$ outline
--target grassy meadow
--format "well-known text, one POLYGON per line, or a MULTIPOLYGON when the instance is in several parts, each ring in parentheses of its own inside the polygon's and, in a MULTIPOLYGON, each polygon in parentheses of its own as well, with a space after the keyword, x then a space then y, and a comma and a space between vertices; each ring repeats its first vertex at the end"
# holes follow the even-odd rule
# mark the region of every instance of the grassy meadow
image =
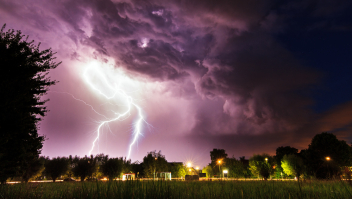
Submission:
POLYGON ((187 182, 181 181, 115 181, 113 182, 74 182, 42 183, 12 184, 0 186, 0 198, 12 198, 16 199, 23 198, 74 198, 78 199, 83 198, 125 198, 123 199, 132 198, 140 199, 149 198, 162 198, 183 199, 194 198, 198 199, 205 198, 244 198, 248 199, 253 198, 308 198, 326 199, 339 198, 352 198, 352 186, 343 181, 308 181, 299 183, 296 181, 200 181, 187 182))

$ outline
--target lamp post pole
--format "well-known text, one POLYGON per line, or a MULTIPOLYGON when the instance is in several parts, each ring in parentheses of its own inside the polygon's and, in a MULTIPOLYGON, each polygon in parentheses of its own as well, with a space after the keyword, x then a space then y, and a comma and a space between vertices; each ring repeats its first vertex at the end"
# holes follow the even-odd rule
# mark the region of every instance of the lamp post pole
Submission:
POLYGON ((155 180, 156 165, 157 157, 155 157, 154 168, 154 182, 155 180))
POLYGON ((220 180, 221 178, 221 169, 220 171, 221 160, 218 160, 219 166, 219 174, 220 172, 219 176, 220 174, 220 180))

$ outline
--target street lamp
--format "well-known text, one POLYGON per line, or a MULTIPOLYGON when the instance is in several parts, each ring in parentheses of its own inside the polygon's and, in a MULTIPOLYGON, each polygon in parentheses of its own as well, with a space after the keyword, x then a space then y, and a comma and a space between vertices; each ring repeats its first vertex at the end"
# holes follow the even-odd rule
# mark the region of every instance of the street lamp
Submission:
POLYGON ((220 171, 221 160, 218 160, 219 167, 220 179, 221 177, 221 169, 220 171))
POLYGON ((189 171, 192 176, 192 171, 191 173, 192 169, 191 170, 192 163, 190 162, 187 163, 187 168, 189 168, 189 171))
POLYGON ((328 161, 330 161, 331 160, 329 156, 327 156, 326 159, 328 161))
POLYGON ((155 161, 157 161, 157 157, 155 157, 154 166, 154 182, 155 180, 155 176, 156 168, 155 161))
POLYGON ((199 167, 196 167, 197 173, 199 176, 199 167))
POLYGON ((265 158, 266 163, 268 160, 268 158, 265 158))

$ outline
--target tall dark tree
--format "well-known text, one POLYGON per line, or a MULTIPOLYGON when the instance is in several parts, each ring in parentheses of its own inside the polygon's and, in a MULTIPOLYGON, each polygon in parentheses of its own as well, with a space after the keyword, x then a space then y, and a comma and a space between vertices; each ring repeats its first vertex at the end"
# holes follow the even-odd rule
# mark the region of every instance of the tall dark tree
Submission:
POLYGON ((169 168, 171 172, 172 176, 172 177, 177 178, 185 177, 186 173, 186 169, 184 165, 181 163, 169 163, 169 168))
POLYGON ((131 159, 127 160, 126 157, 124 159, 121 157, 123 161, 123 167, 122 172, 125 173, 129 173, 133 172, 131 161, 131 159))
POLYGON ((19 174, 22 178, 22 182, 27 182, 32 179, 34 179, 40 176, 42 173, 44 169, 44 165, 45 159, 44 157, 38 157, 40 158, 34 157, 32 158, 34 159, 27 159, 26 167, 22 167, 19 174))
POLYGON ((37 124, 45 114, 48 111, 44 105, 47 100, 42 100, 42 96, 46 94, 50 85, 57 83, 48 77, 48 71, 57 67, 60 63, 54 63, 54 53, 49 49, 43 51, 39 50, 39 45, 33 45, 34 41, 28 42, 24 37, 20 31, 9 30, 4 33, 5 24, 0 31, 0 129, 0 182, 5 184, 7 179, 14 176, 21 170, 27 170, 34 159, 38 159, 42 148, 44 137, 37 134, 37 124))
POLYGON ((96 160, 93 156, 88 157, 86 156, 82 158, 80 158, 76 156, 73 160, 74 164, 74 166, 72 169, 72 171, 75 176, 80 178, 82 182, 84 181, 86 177, 88 177, 92 176, 96 169, 97 169, 96 160))
POLYGON ((211 166, 213 170, 213 174, 218 174, 220 177, 221 173, 221 167, 223 167, 225 165, 227 156, 228 156, 225 151, 224 149, 214 149, 211 151, 210 152, 211 161, 210 166, 211 166))
POLYGON ((112 181, 114 178, 119 177, 123 170, 123 158, 108 158, 108 156, 104 156, 106 157, 102 160, 102 164, 100 167, 101 172, 109 178, 109 181, 112 181))
POLYGON ((278 166, 282 165, 281 164, 281 161, 284 156, 286 155, 295 154, 295 156, 298 152, 298 149, 294 148, 295 147, 285 146, 286 147, 281 146, 276 149, 276 153, 275 158, 278 166))
POLYGON ((51 159, 46 159, 45 164, 45 174, 51 177, 54 183, 56 180, 56 179, 62 175, 66 174, 69 168, 69 162, 68 158, 64 157, 59 157, 51 159))
POLYGON ((146 177, 156 177, 156 172, 167 172, 169 171, 168 164, 166 160, 164 155, 161 154, 161 150, 157 153, 156 151, 151 151, 153 152, 149 152, 143 159, 143 161, 144 173, 146 177))
POLYGON ((314 176, 318 178, 332 178, 338 176, 341 172, 341 168, 352 164, 352 151, 350 146, 343 140, 338 140, 334 134, 325 132, 315 135, 313 139, 307 150, 302 151, 302 155, 305 160, 309 174, 314 176))
POLYGON ((226 162, 225 166, 228 171, 228 177, 234 178, 238 178, 247 177, 249 172, 249 165, 247 165, 243 164, 243 162, 233 157, 234 158, 226 158, 226 162))

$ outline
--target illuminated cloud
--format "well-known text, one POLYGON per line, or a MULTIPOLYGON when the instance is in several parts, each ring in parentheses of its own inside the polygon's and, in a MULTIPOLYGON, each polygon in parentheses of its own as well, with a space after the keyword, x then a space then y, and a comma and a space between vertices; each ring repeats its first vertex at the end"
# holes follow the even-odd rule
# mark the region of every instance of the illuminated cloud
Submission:
MULTIPOLYGON (((45 48, 52 47, 63 64, 52 72, 53 78, 61 82, 50 90, 70 93, 95 107, 99 107, 106 114, 112 114, 108 107, 101 106, 105 102, 84 83, 84 71, 93 62, 109 65, 110 69, 124 74, 129 86, 128 91, 144 111, 148 122, 154 126, 152 130, 144 129, 144 135, 135 153, 131 155, 131 159, 141 159, 148 151, 161 149, 172 160, 178 160, 180 154, 189 152, 200 153, 204 164, 209 156, 209 152, 213 147, 224 148, 231 154, 248 155, 261 148, 270 154, 278 145, 289 144, 296 135, 317 124, 311 121, 317 121, 317 115, 309 108, 313 103, 312 97, 306 93, 318 83, 322 73, 309 67, 291 53, 274 35, 288 29, 284 22, 291 19, 295 10, 309 10, 313 1, 288 2, 239 0, 231 1, 116 1, 112 0, 16 1, 5 0, 0 2, 0 23, 7 23, 8 28, 20 29, 45 48)), ((52 92, 48 96, 51 100, 48 105, 51 111, 42 123, 40 132, 47 135, 49 139, 45 142, 43 153, 52 156, 73 154, 85 155, 91 147, 91 143, 95 138, 94 131, 103 118, 99 117, 88 107, 70 96, 52 92), (67 146, 62 148, 63 142, 67 146)), ((132 118, 124 124, 111 124, 99 141, 98 151, 116 156, 124 156, 129 142, 130 123, 136 122, 132 118)), ((340 4, 327 5, 317 2, 313 16, 329 16, 343 8, 340 4)), ((303 134, 296 144, 307 142, 302 139, 308 139, 312 134, 303 134)), ((318 130, 331 129, 322 125, 318 130)), ((342 124, 349 125, 348 121, 342 124)))

